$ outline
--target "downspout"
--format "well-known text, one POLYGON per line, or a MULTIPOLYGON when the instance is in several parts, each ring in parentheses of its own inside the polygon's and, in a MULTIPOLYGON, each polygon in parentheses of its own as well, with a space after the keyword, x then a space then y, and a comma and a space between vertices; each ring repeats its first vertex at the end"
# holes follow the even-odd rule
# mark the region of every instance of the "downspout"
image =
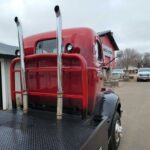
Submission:
POLYGON ((23 94, 23 112, 26 113, 28 112, 28 96, 26 82, 25 66, 24 55, 24 49, 23 36, 22 27, 20 22, 18 18, 19 17, 15 17, 15 18, 14 20, 17 26, 18 34, 18 40, 20 51, 21 68, 21 79, 23 94))
POLYGON ((62 22, 61 13, 59 7, 60 6, 55 6, 54 10, 56 15, 57 27, 57 118, 58 120, 62 119, 63 107, 63 96, 62 81, 62 22))

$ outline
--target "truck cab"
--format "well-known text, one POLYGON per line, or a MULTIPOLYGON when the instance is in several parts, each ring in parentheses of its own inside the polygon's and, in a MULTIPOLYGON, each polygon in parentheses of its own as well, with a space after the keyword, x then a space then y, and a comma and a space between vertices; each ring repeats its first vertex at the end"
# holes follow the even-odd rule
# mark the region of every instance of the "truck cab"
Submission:
MULTIPOLYGON (((101 90, 103 82, 103 76, 102 72, 103 58, 102 46, 97 34, 90 28, 73 28, 71 29, 66 29, 62 31, 62 51, 62 67, 63 71, 62 76, 63 76, 62 81, 64 99, 63 102, 64 111, 67 110, 73 110, 77 112, 82 111, 87 111, 88 115, 93 113, 96 103, 96 99, 101 90)), ((24 47, 25 57, 27 61, 26 66, 27 73, 26 74, 27 83, 27 87, 29 95, 29 104, 34 105, 48 105, 56 109, 56 104, 57 84, 57 75, 56 71, 57 63, 56 59, 57 57, 57 39, 56 32, 56 31, 39 34, 25 38, 24 41, 24 47), (53 95, 48 95, 51 93, 53 95)))
MULTIPOLYGON (((48 32, 34 35, 23 39, 19 20, 15 17, 15 21, 18 27, 19 42, 21 55, 12 61, 10 70, 11 74, 11 93, 13 109, 20 108, 20 105, 23 105, 23 111, 27 113, 29 108, 38 107, 48 109, 49 112, 57 112, 57 119, 61 121, 61 130, 63 127, 66 132, 67 128, 65 125, 69 126, 68 122, 68 118, 77 129, 76 131, 79 131, 83 126, 86 132, 81 135, 90 135, 88 139, 83 138, 84 144, 79 145, 83 150, 92 149, 102 149, 106 150, 108 147, 113 150, 117 150, 121 139, 122 129, 120 118, 121 118, 121 103, 119 97, 111 90, 105 90, 103 87, 103 70, 104 66, 102 44, 99 37, 95 31, 89 28, 74 28, 61 30, 60 25, 58 25, 57 31, 48 32), (83 116, 77 122, 76 121, 76 116, 83 116), (20 89, 17 88, 17 81, 20 81, 20 89), (66 118, 67 113, 72 115, 70 116, 66 118), (18 95, 20 95, 20 99, 18 104, 18 95), (73 122, 75 121, 77 125, 77 127, 73 122), (15 77, 17 73, 19 76, 15 77), (93 142, 95 146, 93 148, 93 142)), ((55 12, 59 22, 62 19, 59 19, 61 13, 58 6, 55 7, 55 12)), ((58 131, 56 120, 52 119, 54 122, 55 130, 58 131)), ((62 135, 61 141, 64 140, 62 135)), ((78 133, 80 132, 73 132, 78 133)))

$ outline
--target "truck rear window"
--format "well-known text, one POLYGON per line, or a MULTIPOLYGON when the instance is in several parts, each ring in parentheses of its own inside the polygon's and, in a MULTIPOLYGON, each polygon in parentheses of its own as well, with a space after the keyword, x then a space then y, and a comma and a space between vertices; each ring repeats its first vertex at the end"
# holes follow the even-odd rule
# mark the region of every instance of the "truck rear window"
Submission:
POLYGON ((47 40, 39 41, 37 44, 36 49, 36 53, 57 53, 57 39, 49 39, 51 40, 47 40))

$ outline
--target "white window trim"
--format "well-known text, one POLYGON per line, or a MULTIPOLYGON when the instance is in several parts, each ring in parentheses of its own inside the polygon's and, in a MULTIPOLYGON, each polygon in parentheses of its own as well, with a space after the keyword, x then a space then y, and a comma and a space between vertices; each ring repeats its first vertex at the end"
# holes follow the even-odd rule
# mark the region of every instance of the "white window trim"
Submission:
POLYGON ((1 73, 2 87, 2 98, 3 110, 9 109, 8 108, 7 94, 6 90, 7 92, 6 85, 6 77, 5 64, 5 60, 4 59, 0 59, 1 65, 1 73))

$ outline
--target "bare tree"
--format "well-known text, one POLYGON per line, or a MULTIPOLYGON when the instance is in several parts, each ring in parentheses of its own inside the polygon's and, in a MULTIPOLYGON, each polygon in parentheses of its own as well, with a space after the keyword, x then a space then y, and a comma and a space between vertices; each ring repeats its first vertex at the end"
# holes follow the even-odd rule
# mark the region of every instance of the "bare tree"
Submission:
POLYGON ((150 67, 150 53, 149 52, 145 52, 147 53, 144 53, 143 57, 142 62, 143 67, 150 67))
POLYGON ((123 53, 122 57, 117 59, 117 66, 120 67, 125 68, 126 72, 128 72, 129 65, 130 66, 138 67, 141 63, 142 61, 142 56, 139 52, 134 49, 126 48, 128 49, 126 49, 121 53, 123 53))

